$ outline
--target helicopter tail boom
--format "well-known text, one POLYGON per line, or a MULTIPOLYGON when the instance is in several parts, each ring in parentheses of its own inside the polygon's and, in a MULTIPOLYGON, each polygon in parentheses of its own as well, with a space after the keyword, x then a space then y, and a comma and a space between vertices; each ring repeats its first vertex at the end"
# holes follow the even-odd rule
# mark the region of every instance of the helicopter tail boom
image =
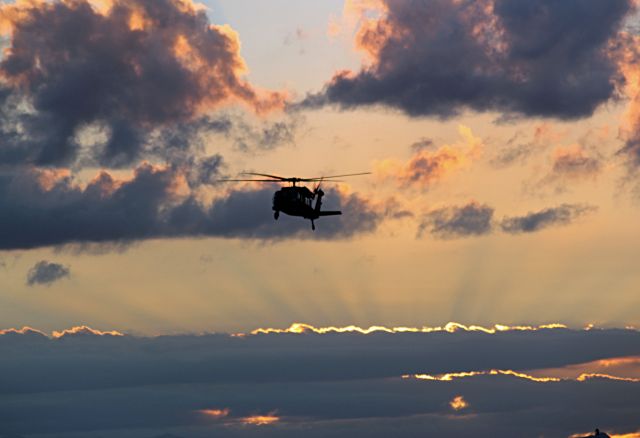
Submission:
POLYGON ((317 213, 319 217, 324 216, 329 216, 340 215, 343 213, 340 211, 321 211, 317 213))

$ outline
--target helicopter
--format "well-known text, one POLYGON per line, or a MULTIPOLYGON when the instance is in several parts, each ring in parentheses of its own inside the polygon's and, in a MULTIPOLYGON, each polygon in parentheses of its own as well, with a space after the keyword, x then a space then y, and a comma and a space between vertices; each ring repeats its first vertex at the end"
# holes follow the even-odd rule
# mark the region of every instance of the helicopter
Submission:
POLYGON ((342 211, 321 211, 322 199, 325 193, 319 186, 324 182, 329 182, 333 183, 342 182, 333 178, 339 178, 371 174, 368 172, 307 178, 289 177, 258 173, 245 172, 241 175, 259 176, 264 178, 256 179, 229 179, 217 180, 224 182, 230 182, 245 181, 271 183, 289 183, 292 185, 283 187, 274 193, 272 207, 274 219, 277 221, 281 212, 291 216, 295 216, 310 220, 312 229, 315 231, 315 221, 318 217, 341 215, 342 211), (296 185, 303 182, 316 182, 315 187, 311 190, 305 186, 296 185), (314 205, 311 201, 316 200, 314 205))

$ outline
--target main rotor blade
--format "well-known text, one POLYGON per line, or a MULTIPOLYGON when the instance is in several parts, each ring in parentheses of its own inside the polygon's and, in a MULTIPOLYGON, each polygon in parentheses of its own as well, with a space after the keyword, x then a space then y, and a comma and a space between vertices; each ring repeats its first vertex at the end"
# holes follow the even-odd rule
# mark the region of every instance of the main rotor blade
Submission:
POLYGON ((244 181, 255 182, 263 182, 276 183, 280 183, 282 182, 278 180, 268 179, 219 179, 217 180, 213 180, 213 182, 240 182, 244 181))
POLYGON ((280 180, 287 180, 292 179, 279 176, 266 174, 258 173, 247 172, 243 172, 242 174, 247 175, 251 175, 260 176, 277 179, 280 180))
POLYGON ((353 176, 368 175, 372 173, 370 172, 364 172, 362 173, 346 174, 340 175, 326 176, 316 177, 304 179, 306 181, 313 181, 324 180, 332 178, 347 177, 353 176))

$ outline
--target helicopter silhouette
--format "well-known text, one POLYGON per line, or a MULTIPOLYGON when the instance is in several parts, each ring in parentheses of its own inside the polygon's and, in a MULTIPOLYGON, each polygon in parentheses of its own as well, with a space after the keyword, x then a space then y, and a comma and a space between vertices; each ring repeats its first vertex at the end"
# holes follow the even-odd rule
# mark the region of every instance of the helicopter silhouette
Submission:
POLYGON ((272 208, 274 212, 274 219, 277 220, 281 212, 291 216, 295 216, 310 220, 312 228, 315 232, 315 220, 324 216, 329 216, 342 215, 341 211, 326 211, 321 210, 323 196, 326 194, 320 187, 323 182, 337 183, 342 181, 333 179, 338 178, 371 174, 368 172, 307 178, 291 177, 284 177, 267 174, 246 172, 241 174, 245 175, 260 176, 265 178, 259 179, 223 179, 217 181, 226 182, 233 182, 246 181, 272 183, 290 183, 290 186, 281 187, 273 196, 273 203, 272 208), (318 182, 312 190, 306 187, 297 185, 302 182, 318 182), (314 205, 313 203, 314 198, 316 200, 314 205))

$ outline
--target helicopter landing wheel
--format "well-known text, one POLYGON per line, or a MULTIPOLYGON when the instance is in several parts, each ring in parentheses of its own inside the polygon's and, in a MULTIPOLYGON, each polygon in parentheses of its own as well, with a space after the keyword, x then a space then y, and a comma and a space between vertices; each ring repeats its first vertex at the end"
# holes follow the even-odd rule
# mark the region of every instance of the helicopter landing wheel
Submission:
POLYGON ((274 220, 278 220, 279 216, 279 211, 276 210, 274 213, 274 220))

